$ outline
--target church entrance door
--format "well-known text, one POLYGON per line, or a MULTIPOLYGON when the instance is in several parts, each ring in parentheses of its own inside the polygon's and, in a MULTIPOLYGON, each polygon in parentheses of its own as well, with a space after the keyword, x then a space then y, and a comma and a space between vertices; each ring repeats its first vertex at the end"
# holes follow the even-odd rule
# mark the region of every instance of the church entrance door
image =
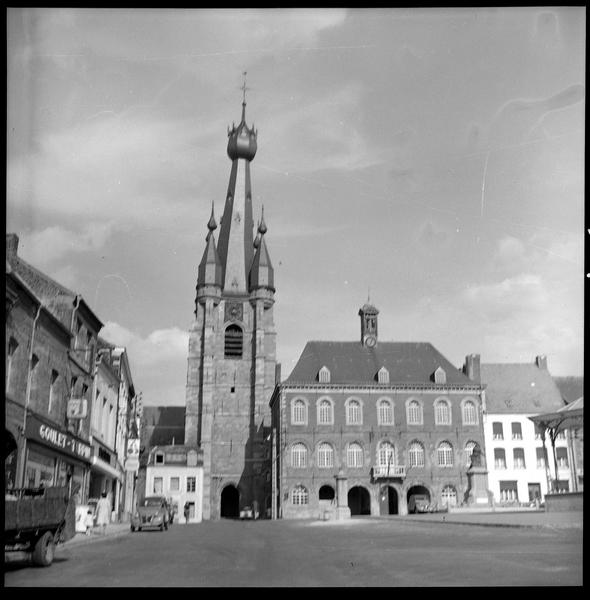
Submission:
POLYGON ((221 505, 220 516, 223 518, 239 518, 239 490, 233 485, 228 485, 222 490, 221 497, 221 505))

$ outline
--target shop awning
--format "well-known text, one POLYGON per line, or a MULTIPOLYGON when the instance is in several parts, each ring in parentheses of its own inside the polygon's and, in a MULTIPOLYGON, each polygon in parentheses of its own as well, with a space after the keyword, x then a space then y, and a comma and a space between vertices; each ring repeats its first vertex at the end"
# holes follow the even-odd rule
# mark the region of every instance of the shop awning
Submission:
POLYGON ((91 469, 96 470, 108 476, 122 481, 124 477, 124 473, 121 472, 110 465, 98 457, 94 455, 92 458, 91 469))

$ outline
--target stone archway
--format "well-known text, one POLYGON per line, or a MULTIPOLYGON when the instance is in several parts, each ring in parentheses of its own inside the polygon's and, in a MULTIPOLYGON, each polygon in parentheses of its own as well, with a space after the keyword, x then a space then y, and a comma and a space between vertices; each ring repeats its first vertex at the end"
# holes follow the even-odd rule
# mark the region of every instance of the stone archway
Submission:
POLYGON ((240 496, 238 488, 234 484, 229 484, 224 487, 221 493, 220 504, 220 518, 239 518, 239 504, 240 496))
POLYGON ((351 512, 351 516, 360 515, 371 515, 370 499, 370 495, 367 489, 361 486, 353 486, 348 493, 348 506, 351 512))
POLYGON ((407 491, 406 497, 408 505, 408 512, 414 512, 414 508, 411 502, 412 496, 427 496, 428 500, 428 504, 432 502, 432 496, 429 489, 423 485, 417 484, 410 487, 407 491))
POLYGON ((381 486, 379 498, 379 509, 381 515, 394 515, 399 514, 399 501, 398 494, 395 488, 391 485, 381 486))

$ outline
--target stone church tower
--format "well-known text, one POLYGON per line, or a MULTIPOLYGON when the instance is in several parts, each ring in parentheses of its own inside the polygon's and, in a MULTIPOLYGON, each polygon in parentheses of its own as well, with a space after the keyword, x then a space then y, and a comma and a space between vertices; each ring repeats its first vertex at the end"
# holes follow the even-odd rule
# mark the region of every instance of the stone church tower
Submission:
POLYGON ((257 507, 261 517, 270 503, 271 481, 269 401, 275 386, 276 354, 276 337, 273 320, 274 274, 265 240, 266 228, 263 211, 254 237, 250 165, 257 151, 257 131, 246 124, 245 85, 241 122, 228 131, 227 154, 232 162, 223 215, 220 223, 217 246, 215 239, 216 222, 212 208, 204 253, 198 268, 195 309, 195 318, 190 327, 186 397, 185 443, 202 449, 204 474, 202 515, 204 520, 239 516, 239 510, 245 506, 257 507))

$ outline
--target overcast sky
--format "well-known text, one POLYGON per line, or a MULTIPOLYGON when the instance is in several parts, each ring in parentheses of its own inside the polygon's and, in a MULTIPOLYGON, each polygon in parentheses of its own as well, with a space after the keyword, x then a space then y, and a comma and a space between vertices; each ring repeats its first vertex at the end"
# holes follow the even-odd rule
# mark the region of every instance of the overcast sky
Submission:
POLYGON ((532 362, 537 354, 546 354, 552 375, 583 375, 585 47, 585 7, 533 8, 293 10, 33 9, 8 9, 7 231, 20 235, 20 256, 84 297, 105 324, 101 336, 128 349, 135 385, 149 405, 184 405, 189 326, 193 315, 197 267, 203 253, 212 201, 219 221, 232 165, 226 153, 228 124, 240 121, 242 73, 247 70, 247 122, 258 128, 258 152, 251 166, 255 221, 264 205, 267 245, 275 269, 277 352, 284 378, 290 373, 307 340, 360 340, 359 307, 369 299, 379 310, 380 340, 430 342, 459 368, 467 354, 479 353, 483 362, 532 362))

